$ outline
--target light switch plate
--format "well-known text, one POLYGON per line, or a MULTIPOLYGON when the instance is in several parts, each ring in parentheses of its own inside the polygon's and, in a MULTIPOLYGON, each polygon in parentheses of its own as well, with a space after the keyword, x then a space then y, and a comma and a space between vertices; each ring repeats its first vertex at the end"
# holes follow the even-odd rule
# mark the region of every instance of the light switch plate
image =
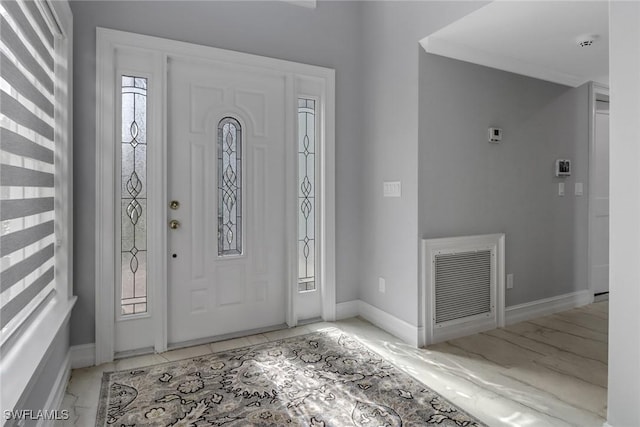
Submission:
POLYGON ((558 184, 558 196, 564 196, 565 194, 565 184, 562 182, 558 184))
POLYGON ((390 182, 384 182, 383 185, 383 196, 386 197, 401 197, 401 182, 399 181, 392 181, 394 182, 388 181, 390 182))
POLYGON ((583 194, 583 183, 575 183, 575 195, 578 196, 582 196, 583 194))
POLYGON ((514 275, 512 274, 507 274, 507 279, 506 288, 509 289, 513 289, 513 283, 514 275))

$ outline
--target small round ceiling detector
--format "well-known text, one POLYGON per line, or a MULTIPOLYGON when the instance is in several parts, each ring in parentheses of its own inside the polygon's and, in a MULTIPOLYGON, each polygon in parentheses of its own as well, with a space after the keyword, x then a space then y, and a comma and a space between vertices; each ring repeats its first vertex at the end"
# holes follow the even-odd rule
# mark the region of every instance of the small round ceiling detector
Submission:
POLYGON ((583 47, 589 47, 593 45, 599 36, 597 35, 581 35, 583 36, 579 36, 576 40, 578 46, 583 47))

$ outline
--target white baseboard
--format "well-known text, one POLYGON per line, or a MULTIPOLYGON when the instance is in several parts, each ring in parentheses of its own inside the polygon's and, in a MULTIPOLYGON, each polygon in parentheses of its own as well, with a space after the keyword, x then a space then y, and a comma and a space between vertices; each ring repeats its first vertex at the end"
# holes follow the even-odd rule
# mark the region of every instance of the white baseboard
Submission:
POLYGON ((70 347, 70 363, 71 369, 75 369, 80 368, 94 366, 95 364, 95 346, 94 342, 89 344, 77 345, 70 347))
POLYGON ((505 310, 505 324, 509 325, 539 317, 545 316, 577 307, 589 304, 593 302, 593 294, 588 290, 584 290, 571 293, 508 307, 505 310))
MULTIPOLYGON (((423 345, 424 328, 413 325, 361 300, 354 300, 336 304, 336 316, 338 320, 359 316, 413 346, 418 347, 423 345)), ((548 315, 593 303, 593 295, 588 289, 571 293, 522 304, 505 308, 505 324, 509 325, 539 317, 548 315)), ((476 333, 487 329, 487 325, 479 323, 471 326, 462 333, 449 336, 439 336, 438 341, 452 339, 476 333)))
MULTIPOLYGON (((43 409, 51 411, 51 410, 60 410, 63 401, 67 385, 69 381, 71 369, 70 358, 70 351, 68 351, 57 377, 48 397, 43 409)), ((50 420, 40 419, 35 426, 40 427, 45 427, 54 426, 55 422, 54 420, 50 420)))
POLYGON ((338 320, 359 316, 389 333, 399 338, 405 342, 417 348, 422 345, 423 328, 413 325, 361 300, 353 300, 348 302, 338 303, 336 309, 338 320))
POLYGON ((350 318, 355 317, 359 315, 359 304, 360 300, 353 300, 336 304, 336 320, 341 320, 350 318))
POLYGON ((415 347, 420 347, 420 328, 396 317, 378 308, 363 301, 359 300, 359 315, 368 321, 384 330, 401 339, 405 342, 415 347))
POLYGON ((434 328, 432 340, 428 345, 434 344, 467 336, 495 329, 498 327, 495 319, 489 318, 491 319, 472 321, 457 325, 452 328, 444 328, 440 329, 434 328))

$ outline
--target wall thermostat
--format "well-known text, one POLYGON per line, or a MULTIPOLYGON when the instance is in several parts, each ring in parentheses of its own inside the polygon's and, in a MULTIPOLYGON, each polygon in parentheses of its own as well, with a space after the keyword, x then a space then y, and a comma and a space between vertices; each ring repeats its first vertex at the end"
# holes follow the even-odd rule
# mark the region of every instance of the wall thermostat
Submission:
POLYGON ((571 175, 571 161, 567 159, 558 159, 557 161, 556 159, 555 172, 555 176, 558 177, 566 177, 571 175))
POLYGON ((498 143, 502 140, 502 136, 503 132, 501 128, 491 127, 488 130, 488 138, 489 142, 494 143, 498 143))

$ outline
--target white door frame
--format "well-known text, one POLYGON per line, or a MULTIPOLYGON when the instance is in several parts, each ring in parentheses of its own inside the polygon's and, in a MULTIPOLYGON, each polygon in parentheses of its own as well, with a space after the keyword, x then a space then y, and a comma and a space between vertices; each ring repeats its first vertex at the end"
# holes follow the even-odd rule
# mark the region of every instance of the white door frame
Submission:
POLYGON ((589 174, 588 197, 588 265, 587 278, 589 291, 592 299, 594 294, 594 287, 592 271, 592 260, 593 250, 591 242, 591 238, 593 231, 594 199, 593 189, 596 177, 595 174, 595 161, 596 151, 595 128, 598 95, 604 95, 609 96, 609 87, 592 81, 589 85, 589 174))
MULTIPOLYGON (((156 192, 156 203, 148 209, 149 246, 157 249, 155 255, 149 253, 149 295, 153 297, 150 308, 156 317, 154 329, 154 352, 162 352, 167 350, 167 269, 165 260, 167 255, 167 146, 167 61, 173 56, 186 56, 276 71, 286 75, 286 104, 293 114, 297 110, 297 96, 314 96, 319 100, 320 172, 318 177, 320 226, 320 248, 319 273, 323 321, 334 321, 336 314, 335 252, 335 71, 331 69, 132 33, 101 28, 97 28, 96 65, 96 257, 95 307, 96 364, 112 361, 114 357, 115 327, 116 240, 116 212, 114 202, 119 195, 115 173, 116 169, 115 145, 116 131, 116 62, 118 49, 144 52, 159 60, 149 63, 150 72, 160 77, 160 92, 155 105, 161 117, 157 128, 162 155, 147 160, 158 164, 148 170, 148 182, 162 183, 160 192, 156 192)), ((297 265, 295 259, 297 252, 296 192, 294 163, 287 161, 287 212, 288 282, 286 322, 290 326, 296 326, 297 265)), ((295 121, 287 124, 288 160, 295 159, 295 121)))

